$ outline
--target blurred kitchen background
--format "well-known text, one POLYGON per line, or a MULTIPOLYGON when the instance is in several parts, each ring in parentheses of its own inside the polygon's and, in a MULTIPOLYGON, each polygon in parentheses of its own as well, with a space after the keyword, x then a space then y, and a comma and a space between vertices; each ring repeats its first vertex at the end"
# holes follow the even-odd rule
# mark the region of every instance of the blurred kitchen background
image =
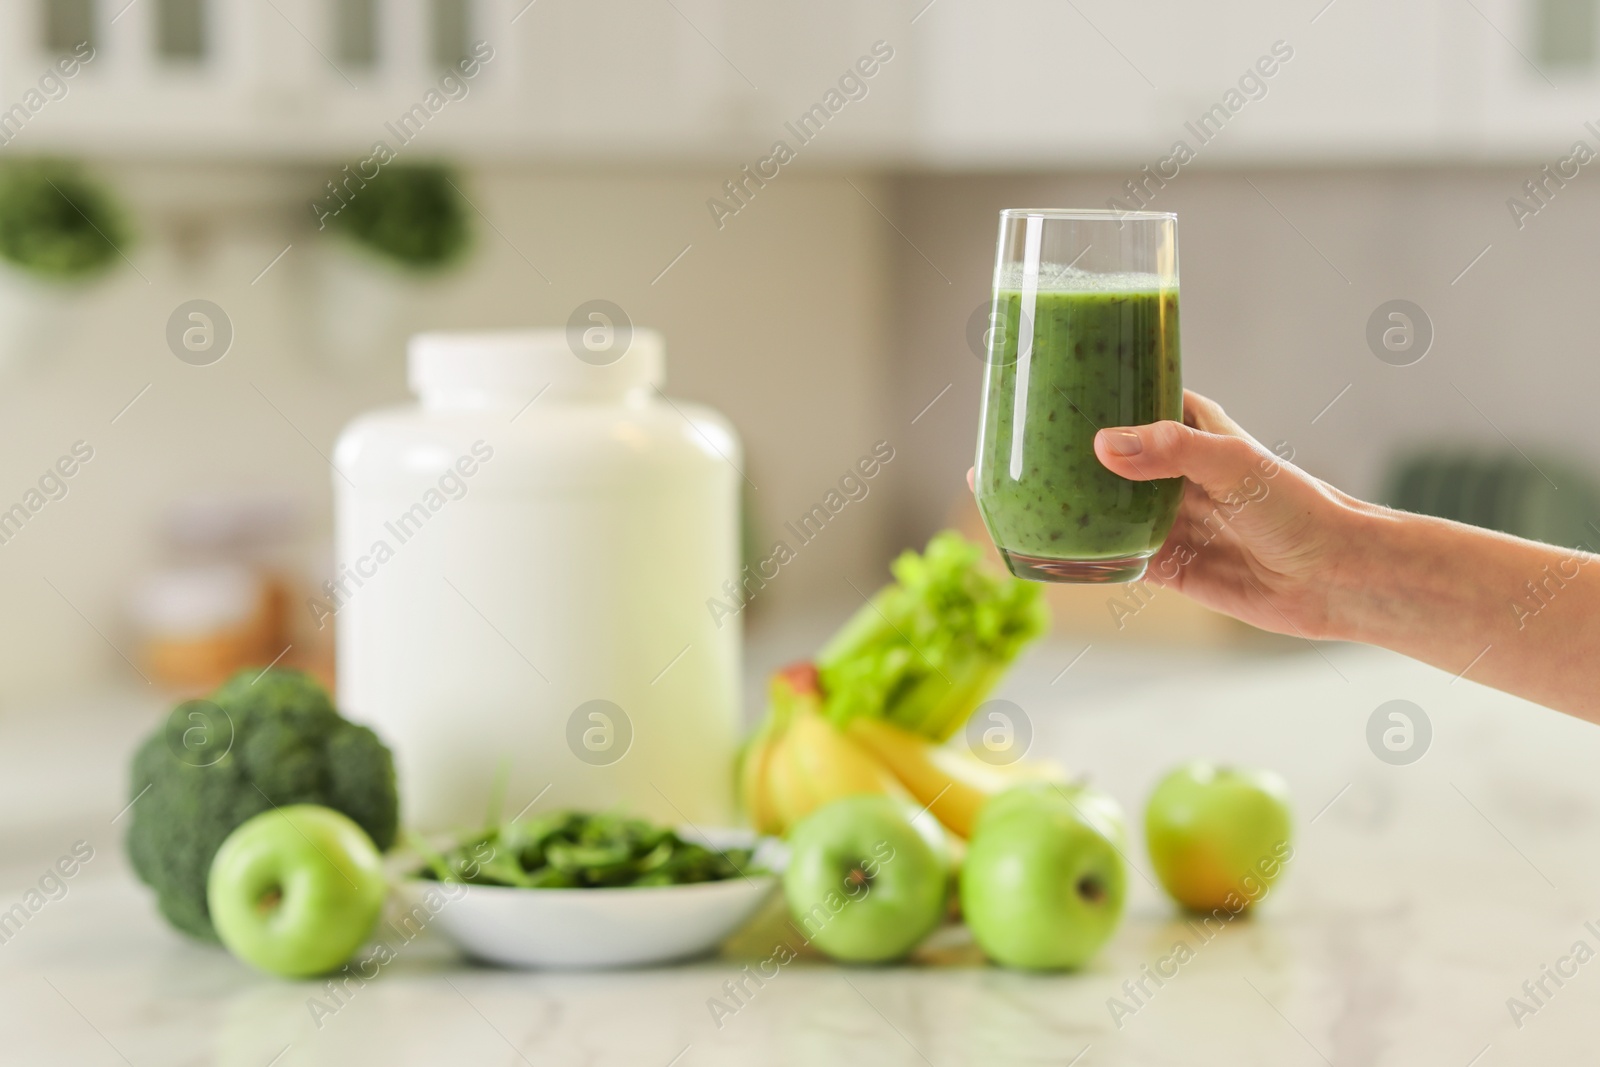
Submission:
MULTIPOLYGON (((353 413, 405 398, 403 339, 418 329, 564 325, 581 303, 604 299, 667 336, 670 392, 726 412, 745 442, 750 541, 763 549, 881 440, 895 459, 752 605, 748 622, 814 616, 835 624, 896 551, 971 515, 963 478, 973 452, 982 365, 978 347, 1001 207, 1147 205, 1180 214, 1185 379, 1302 466, 1350 491, 1574 543, 1594 514, 1583 486, 1600 453, 1600 364, 1593 351, 1594 236, 1600 229, 1600 61, 1600 0, 1235 0, 1206 4, 1096 0, 833 0, 768 5, 719 0, 6 0, 0 21, 0 506, 28 513, 0 531, 0 704, 42 693, 198 677, 237 657, 326 661, 304 601, 331 567, 330 446, 353 413), (317 222, 340 202, 331 186, 374 174, 406 195, 354 197, 348 218, 317 222), (356 204, 392 212, 362 222, 356 204)), ((1216 626, 1172 606, 1125 638, 1206 637, 1216 626)), ((1104 597, 1062 604, 1066 626, 1108 631, 1104 597)))

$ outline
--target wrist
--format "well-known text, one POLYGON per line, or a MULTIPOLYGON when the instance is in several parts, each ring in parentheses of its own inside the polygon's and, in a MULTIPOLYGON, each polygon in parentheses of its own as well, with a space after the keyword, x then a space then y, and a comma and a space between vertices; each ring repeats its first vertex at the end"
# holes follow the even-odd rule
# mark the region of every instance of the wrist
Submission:
POLYGON ((1323 636, 1327 639, 1385 645, 1388 634, 1407 625, 1403 616, 1414 602, 1406 585, 1412 569, 1404 565, 1408 555, 1415 560, 1415 554, 1403 546, 1416 516, 1357 501, 1349 501, 1337 525, 1328 570, 1327 614, 1323 636))
POLYGON ((1335 587, 1330 596, 1330 637, 1382 646, 1432 662, 1440 649, 1458 652, 1457 645, 1493 640, 1512 616, 1511 605, 1525 572, 1534 573, 1548 548, 1486 530, 1370 504, 1353 507, 1341 561, 1331 571, 1335 587))

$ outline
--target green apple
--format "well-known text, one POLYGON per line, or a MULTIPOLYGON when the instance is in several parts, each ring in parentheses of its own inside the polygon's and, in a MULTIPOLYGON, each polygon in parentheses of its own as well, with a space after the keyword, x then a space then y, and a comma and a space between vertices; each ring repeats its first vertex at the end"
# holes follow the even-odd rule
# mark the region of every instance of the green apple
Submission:
POLYGON ((207 900, 213 925, 224 945, 237 957, 264 971, 289 978, 323 974, 342 966, 368 938, 380 914, 387 890, 379 852, 364 830, 344 814, 326 807, 306 804, 277 808, 257 815, 238 826, 225 840, 212 860, 207 883, 207 900))
POLYGON ((1102 829, 1122 852, 1127 850, 1126 820, 1121 805, 1110 795, 1089 785, 1085 779, 1072 782, 1033 781, 1010 787, 992 798, 982 807, 974 826, 974 836, 990 821, 997 820, 1015 811, 1039 805, 1064 804, 1102 829))
POLYGON ((1269 771, 1232 769, 1198 761, 1174 769, 1156 787, 1147 804, 1145 819, 1147 848, 1157 876, 1169 894, 1185 908, 1208 912, 1222 907, 1236 914, 1262 898, 1292 856, 1290 803, 1287 785, 1279 775, 1269 771))
POLYGON ((979 946, 992 959, 1006 966, 1039 970, 1072 969, 1086 964, 1113 933, 1121 916, 1126 890, 1125 864, 1103 820, 1041 795, 1038 803, 1019 803, 989 819, 981 819, 970 842, 960 878, 960 898, 964 917, 979 946))
POLYGON ((789 861, 783 877, 784 893, 795 925, 812 945, 831 957, 847 962, 879 962, 903 958, 941 922, 945 911, 948 864, 940 849, 914 824, 904 803, 885 795, 860 794, 833 801, 805 817, 789 834, 789 861))

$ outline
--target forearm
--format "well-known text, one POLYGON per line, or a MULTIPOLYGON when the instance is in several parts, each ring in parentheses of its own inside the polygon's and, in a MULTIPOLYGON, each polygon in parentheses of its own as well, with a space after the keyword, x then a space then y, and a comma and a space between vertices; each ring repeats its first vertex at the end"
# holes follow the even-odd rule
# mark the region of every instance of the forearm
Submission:
POLYGON ((1350 516, 1350 537, 1338 563, 1330 605, 1330 636, 1386 647, 1479 682, 1600 723, 1600 558, 1587 552, 1553 547, 1451 522, 1364 505, 1350 516))

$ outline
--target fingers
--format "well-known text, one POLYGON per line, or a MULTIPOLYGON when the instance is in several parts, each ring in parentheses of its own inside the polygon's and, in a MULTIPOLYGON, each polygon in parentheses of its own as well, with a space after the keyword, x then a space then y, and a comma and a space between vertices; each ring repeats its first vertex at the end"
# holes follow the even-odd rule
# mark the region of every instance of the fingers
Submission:
POLYGON ((969 491, 975 493, 975 468, 969 468, 966 475, 966 482, 969 488, 969 491))
POLYGON ((1139 426, 1099 430, 1095 439, 1095 453, 1105 467, 1120 476, 1137 481, 1176 477, 1185 477, 1214 497, 1223 497, 1235 491, 1250 475, 1262 473, 1262 464, 1268 460, 1262 449, 1212 402, 1192 392, 1185 397, 1185 418, 1196 425, 1188 425, 1170 420, 1139 426))

